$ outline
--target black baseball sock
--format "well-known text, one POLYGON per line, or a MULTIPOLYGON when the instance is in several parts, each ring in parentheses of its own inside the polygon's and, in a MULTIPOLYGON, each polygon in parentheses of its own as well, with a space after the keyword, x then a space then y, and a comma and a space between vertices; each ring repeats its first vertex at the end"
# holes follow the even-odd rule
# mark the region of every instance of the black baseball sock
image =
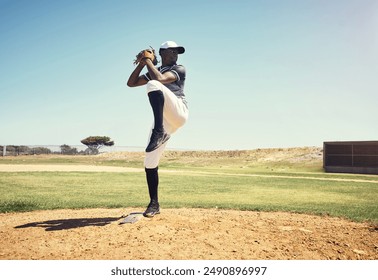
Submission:
POLYGON ((151 169, 145 168, 146 176, 149 192, 149 194, 151 202, 155 202, 158 203, 158 188, 159 180, 158 171, 158 167, 151 169))
POLYGON ((157 131, 162 132, 163 130, 163 116, 164 100, 165 102, 164 96, 162 91, 158 90, 159 91, 153 91, 148 93, 150 103, 153 111, 154 117, 154 129, 157 131))

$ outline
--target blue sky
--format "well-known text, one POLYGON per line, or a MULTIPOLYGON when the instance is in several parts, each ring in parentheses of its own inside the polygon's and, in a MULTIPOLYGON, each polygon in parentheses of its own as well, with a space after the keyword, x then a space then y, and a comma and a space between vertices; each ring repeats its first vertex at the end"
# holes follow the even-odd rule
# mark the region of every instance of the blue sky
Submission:
POLYGON ((119 146, 145 146, 152 121, 152 114, 144 88, 127 88, 126 82, 134 67, 132 61, 138 51, 151 45, 157 49, 165 40, 172 40, 186 47, 186 53, 179 57, 179 62, 187 68, 186 93, 190 109, 190 117, 187 124, 172 137, 167 147, 189 149, 214 149, 218 150, 308 146, 321 146, 324 141, 355 140, 378 140, 378 0, 315 0, 183 1, 146 1, 20 0, 0 1, 0 145, 79 145, 81 139, 91 135, 105 135, 111 137, 119 146))

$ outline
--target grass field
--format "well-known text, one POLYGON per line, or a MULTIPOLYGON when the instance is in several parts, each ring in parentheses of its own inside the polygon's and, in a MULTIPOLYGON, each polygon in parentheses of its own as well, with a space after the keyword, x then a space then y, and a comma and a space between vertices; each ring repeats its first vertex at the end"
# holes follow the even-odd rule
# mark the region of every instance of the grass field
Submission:
MULTIPOLYGON (((356 221, 366 221, 378 224, 378 176, 371 175, 327 174, 322 171, 321 156, 307 157, 309 151, 304 148, 294 152, 289 149, 283 150, 258 150, 253 152, 168 152, 161 162, 160 169, 160 192, 161 204, 166 208, 194 207, 199 208, 217 208, 264 211, 281 211, 327 215, 343 217, 356 221)), ((142 153, 129 153, 121 155, 80 156, 10 157, 0 158, 0 164, 73 164, 136 167, 140 168, 140 172, 111 173, 103 172, 0 172, 0 212, 10 212, 68 208, 88 208, 103 207, 108 208, 131 207, 145 207, 148 202, 148 194, 143 170, 142 153)))

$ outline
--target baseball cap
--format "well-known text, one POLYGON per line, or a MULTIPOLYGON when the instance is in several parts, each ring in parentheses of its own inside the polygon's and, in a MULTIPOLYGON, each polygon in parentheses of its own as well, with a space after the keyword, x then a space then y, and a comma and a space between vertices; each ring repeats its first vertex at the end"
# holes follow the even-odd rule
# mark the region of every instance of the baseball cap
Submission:
POLYGON ((185 48, 181 46, 179 46, 173 41, 167 41, 163 43, 162 42, 160 49, 177 49, 179 54, 183 54, 185 52, 185 48))

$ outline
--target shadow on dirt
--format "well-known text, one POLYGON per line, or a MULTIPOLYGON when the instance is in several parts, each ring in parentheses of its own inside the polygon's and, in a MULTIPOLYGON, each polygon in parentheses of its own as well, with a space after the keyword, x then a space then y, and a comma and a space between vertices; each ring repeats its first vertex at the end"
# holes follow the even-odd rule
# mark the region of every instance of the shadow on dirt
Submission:
POLYGON ((65 230, 84 227, 93 226, 104 226, 113 222, 117 221, 122 217, 106 217, 104 218, 86 218, 68 219, 52 220, 40 222, 35 222, 22 225, 15 227, 16 229, 34 227, 38 227, 45 228, 46 231, 52 231, 65 230))

